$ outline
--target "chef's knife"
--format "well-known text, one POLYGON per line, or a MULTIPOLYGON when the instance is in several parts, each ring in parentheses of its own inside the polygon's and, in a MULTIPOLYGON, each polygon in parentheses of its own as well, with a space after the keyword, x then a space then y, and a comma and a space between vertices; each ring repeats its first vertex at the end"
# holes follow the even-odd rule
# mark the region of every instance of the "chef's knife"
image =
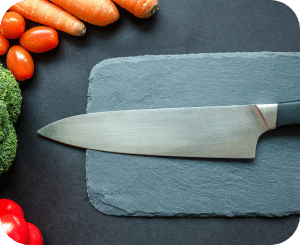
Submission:
POLYGON ((39 134, 57 141, 79 147, 110 152, 145 155, 187 157, 222 158, 254 158, 258 139, 262 133, 280 126, 292 124, 300 124, 300 101, 275 104, 239 105, 233 106, 216 106, 160 109, 126 110, 84 114, 63 119, 50 124, 39 130, 39 134))

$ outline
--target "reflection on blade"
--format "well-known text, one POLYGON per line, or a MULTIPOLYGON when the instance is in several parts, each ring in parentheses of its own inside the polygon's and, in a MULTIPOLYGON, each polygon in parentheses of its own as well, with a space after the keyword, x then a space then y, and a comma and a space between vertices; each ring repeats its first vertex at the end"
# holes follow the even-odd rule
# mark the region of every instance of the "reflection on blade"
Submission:
POLYGON ((48 125, 38 131, 39 134, 63 143, 85 148, 111 152, 148 155, 165 156, 192 157, 233 158, 254 158, 257 141, 260 135, 269 129, 263 115, 256 105, 239 106, 199 107, 186 108, 154 109, 119 111, 103 112, 87 114, 67 118, 48 125))

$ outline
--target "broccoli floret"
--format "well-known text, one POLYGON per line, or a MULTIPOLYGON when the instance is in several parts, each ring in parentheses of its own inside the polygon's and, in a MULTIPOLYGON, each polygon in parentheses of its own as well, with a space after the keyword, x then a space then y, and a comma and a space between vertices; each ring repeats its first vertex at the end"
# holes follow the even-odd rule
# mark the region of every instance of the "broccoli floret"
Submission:
POLYGON ((8 169, 11 165, 14 159, 16 154, 17 144, 17 137, 15 129, 12 122, 10 121, 10 117, 7 110, 7 107, 4 102, 0 100, 0 153, 0 174, 8 170, 8 169))
POLYGON ((1 63, 0 65, 0 100, 4 101, 7 107, 8 112, 11 120, 13 124, 16 123, 17 120, 21 112, 21 106, 22 100, 21 91, 18 83, 10 71, 4 68, 3 67, 1 63))
POLYGON ((11 72, 4 68, 0 62, 0 174, 8 170, 12 163, 16 155, 17 145, 18 142, 16 132, 13 124, 16 123, 21 111, 21 106, 22 100, 21 91, 19 87, 19 83, 15 79, 11 72))

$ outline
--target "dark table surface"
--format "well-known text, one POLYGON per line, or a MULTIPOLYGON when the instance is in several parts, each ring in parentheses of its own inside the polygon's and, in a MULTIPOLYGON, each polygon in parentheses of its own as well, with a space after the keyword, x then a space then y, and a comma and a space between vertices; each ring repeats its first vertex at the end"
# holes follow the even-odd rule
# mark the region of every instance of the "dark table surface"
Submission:
MULTIPOLYGON (((87 34, 82 37, 74 37, 59 31, 60 45, 55 50, 42 54, 34 54, 35 72, 33 79, 20 83, 23 97, 22 112, 16 126, 19 142, 17 156, 10 170, 0 176, 0 198, 9 198, 22 205, 27 221, 36 224, 42 232, 45 244, 211 244, 274 244, 282 242, 294 234, 300 218, 296 216, 277 218, 247 217, 225 218, 131 218, 107 216, 96 211, 89 202, 86 189, 85 150, 56 143, 39 136, 37 130, 49 123, 70 116, 86 113, 88 80, 92 66, 105 59, 116 57, 147 55, 231 52, 258 52, 262 51, 283 52, 300 52, 300 32, 298 19, 292 10, 284 4, 269 0, 190 0, 186 1, 172 0, 160 0, 159 5, 160 9, 152 18, 145 20, 138 19, 120 8, 120 19, 115 23, 107 27, 98 27, 87 24, 87 34)), ((36 26, 33 22, 27 21, 27 27, 36 26)), ((0 57, 0 62, 5 63, 5 57, 0 57)))

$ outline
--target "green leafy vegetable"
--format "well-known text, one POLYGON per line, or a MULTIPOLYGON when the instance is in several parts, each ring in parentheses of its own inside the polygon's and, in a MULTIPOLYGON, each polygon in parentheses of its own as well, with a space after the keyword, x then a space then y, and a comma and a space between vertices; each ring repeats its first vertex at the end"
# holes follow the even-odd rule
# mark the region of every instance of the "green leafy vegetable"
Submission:
POLYGON ((21 106, 22 100, 21 91, 19 87, 19 84, 14 77, 10 71, 4 68, 3 67, 1 63, 0 65, 0 100, 5 101, 3 102, 7 105, 7 109, 10 116, 10 121, 11 119, 12 123, 16 123, 17 119, 19 116, 21 112, 21 106))
POLYGON ((18 83, 15 79, 11 72, 6 69, 0 63, 0 174, 8 170, 12 163, 15 157, 17 148, 17 137, 15 129, 13 124, 17 121, 21 111, 21 106, 22 100, 21 91, 18 83))

